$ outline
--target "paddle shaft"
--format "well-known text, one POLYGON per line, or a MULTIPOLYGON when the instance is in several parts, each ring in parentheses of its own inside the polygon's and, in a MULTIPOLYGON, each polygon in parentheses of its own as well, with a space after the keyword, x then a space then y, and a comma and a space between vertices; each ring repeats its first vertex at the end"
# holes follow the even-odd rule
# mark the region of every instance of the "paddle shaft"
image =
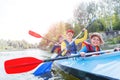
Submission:
MULTIPOLYGON (((82 30, 73 40, 70 44, 71 44, 82 34, 82 30)), ((92 19, 92 22, 85 27, 86 29, 97 19, 92 19)))
MULTIPOLYGON (((58 60, 71 58, 77 57, 81 57, 81 55, 79 54, 75 55, 69 56, 60 57, 51 59, 44 60, 44 62, 46 62, 58 60)), ((105 53, 114 51, 112 48, 111 50, 107 50, 94 52, 88 53, 85 54, 86 57, 89 56, 97 54, 104 54, 105 53)))

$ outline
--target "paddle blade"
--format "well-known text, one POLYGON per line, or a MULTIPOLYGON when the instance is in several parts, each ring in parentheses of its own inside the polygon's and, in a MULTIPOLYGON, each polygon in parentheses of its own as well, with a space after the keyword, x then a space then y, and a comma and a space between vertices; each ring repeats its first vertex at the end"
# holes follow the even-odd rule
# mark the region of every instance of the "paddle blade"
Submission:
POLYGON ((46 62, 42 64, 41 64, 39 68, 38 66, 38 69, 32 74, 35 76, 40 76, 46 73, 46 72, 50 72, 51 71, 52 63, 54 62, 46 62))
POLYGON ((4 65, 6 73, 11 74, 20 73, 29 71, 33 69, 39 65, 39 64, 43 62, 43 60, 41 60, 31 57, 25 57, 21 58, 13 59, 5 61, 4 65))
POLYGON ((29 34, 37 38, 41 38, 43 37, 39 34, 33 31, 29 30, 29 34))

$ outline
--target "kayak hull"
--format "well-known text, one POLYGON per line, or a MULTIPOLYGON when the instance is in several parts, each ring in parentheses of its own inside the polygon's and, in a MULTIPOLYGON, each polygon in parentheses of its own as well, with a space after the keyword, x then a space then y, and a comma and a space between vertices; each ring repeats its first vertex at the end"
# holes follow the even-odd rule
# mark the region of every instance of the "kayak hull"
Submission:
POLYGON ((81 79, 88 80, 116 80, 120 79, 120 72, 117 71, 120 71, 119 64, 120 66, 120 52, 112 52, 114 53, 105 54, 98 56, 94 56, 82 58, 81 57, 77 58, 68 59, 60 60, 54 62, 55 66, 68 73, 69 74, 71 74, 76 77, 81 79))

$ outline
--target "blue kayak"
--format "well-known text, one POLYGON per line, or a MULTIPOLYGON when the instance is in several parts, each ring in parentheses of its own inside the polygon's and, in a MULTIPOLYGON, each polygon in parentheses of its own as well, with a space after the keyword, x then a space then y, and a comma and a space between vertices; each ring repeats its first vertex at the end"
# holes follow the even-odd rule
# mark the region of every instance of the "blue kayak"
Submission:
POLYGON ((120 79, 120 51, 116 52, 108 53, 97 56, 83 57, 85 58, 81 57, 71 58, 68 59, 58 60, 54 62, 54 65, 64 71, 68 73, 69 74, 71 74, 76 77, 81 79, 88 80, 116 80, 120 79))

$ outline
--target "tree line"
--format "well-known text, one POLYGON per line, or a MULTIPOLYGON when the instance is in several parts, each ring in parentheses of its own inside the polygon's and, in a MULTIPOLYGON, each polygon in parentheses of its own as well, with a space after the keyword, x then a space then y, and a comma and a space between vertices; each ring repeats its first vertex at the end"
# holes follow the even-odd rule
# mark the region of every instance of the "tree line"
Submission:
POLYGON ((26 42, 28 41, 23 40, 19 41, 21 40, 8 40, 0 39, 0 51, 11 50, 16 50, 27 49, 34 48, 38 48, 38 44, 37 43, 33 44, 26 42))

